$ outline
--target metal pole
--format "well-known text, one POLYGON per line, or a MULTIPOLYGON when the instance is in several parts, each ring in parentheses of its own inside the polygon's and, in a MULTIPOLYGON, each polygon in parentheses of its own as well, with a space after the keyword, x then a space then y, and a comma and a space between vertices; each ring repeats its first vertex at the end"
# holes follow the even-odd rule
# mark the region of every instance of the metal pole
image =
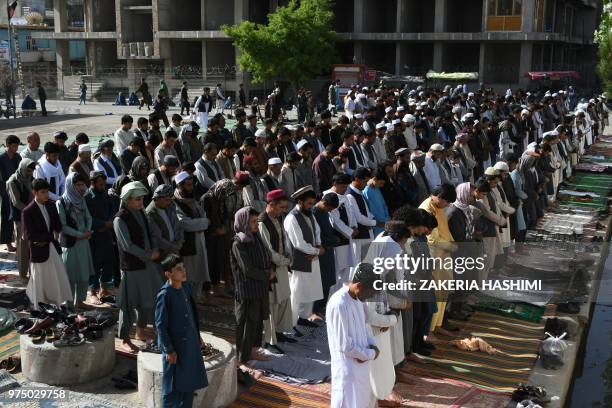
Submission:
POLYGON ((16 120, 16 114, 15 87, 15 79, 13 61, 13 46, 12 48, 13 41, 11 29, 11 19, 8 15, 9 0, 6 1, 7 8, 7 17, 8 21, 7 28, 9 44, 9 62, 11 74, 11 92, 14 117, 16 120))

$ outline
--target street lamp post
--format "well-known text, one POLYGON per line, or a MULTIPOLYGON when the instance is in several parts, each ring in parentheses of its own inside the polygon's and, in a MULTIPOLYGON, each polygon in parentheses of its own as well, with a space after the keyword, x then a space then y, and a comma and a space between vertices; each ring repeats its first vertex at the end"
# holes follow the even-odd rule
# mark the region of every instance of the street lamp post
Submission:
POLYGON ((13 62, 13 40, 11 26, 11 19, 15 9, 17 5, 17 1, 10 2, 10 0, 7 0, 7 13, 8 21, 7 28, 9 45, 9 63, 11 75, 11 86, 10 88, 12 96, 13 115, 16 120, 16 112, 15 87, 15 78, 13 62))

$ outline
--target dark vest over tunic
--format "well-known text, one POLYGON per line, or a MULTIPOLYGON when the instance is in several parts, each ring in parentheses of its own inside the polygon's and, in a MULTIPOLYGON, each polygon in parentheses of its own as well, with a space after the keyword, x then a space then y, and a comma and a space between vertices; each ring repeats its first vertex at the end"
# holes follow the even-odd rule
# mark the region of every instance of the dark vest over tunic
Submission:
MULTIPOLYGON (((126 225, 133 243, 141 248, 145 248, 145 233, 146 233, 150 243, 151 241, 151 236, 146 219, 142 213, 141 214, 145 227, 144 231, 132 213, 128 210, 124 209, 120 209, 117 215, 126 225)), ((120 269, 125 271, 138 270, 146 269, 146 264, 137 257, 125 251, 118 245, 120 264, 120 269)))
MULTIPOLYGON (((295 208, 290 212, 295 216, 303 236, 303 239, 308 243, 314 246, 315 242, 314 228, 316 221, 311 213, 308 216, 312 224, 312 229, 308 224, 306 220, 305 215, 296 208, 295 208)), ((308 254, 302 252, 295 248, 292 248, 292 255, 293 261, 290 269, 303 272, 312 272, 312 263, 307 257, 308 254)))
MULTIPOLYGON (((368 214, 365 200, 362 195, 355 192, 351 189, 348 189, 347 193, 354 197, 357 203, 359 210, 361 214, 367 217, 368 214)), ((355 239, 366 239, 370 238, 369 227, 361 224, 358 224, 358 233, 355 239)))

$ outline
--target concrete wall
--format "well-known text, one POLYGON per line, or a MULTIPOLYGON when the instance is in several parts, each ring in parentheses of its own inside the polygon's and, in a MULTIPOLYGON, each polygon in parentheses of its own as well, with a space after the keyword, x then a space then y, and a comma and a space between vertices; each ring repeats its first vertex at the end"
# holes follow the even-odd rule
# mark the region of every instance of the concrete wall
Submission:
POLYGON ((400 73, 404 75, 413 75, 417 76, 424 75, 429 70, 433 68, 433 43, 405 43, 400 45, 402 58, 401 57, 400 73))
POLYGON ((477 43, 454 43, 452 44, 444 44, 443 49, 442 70, 446 72, 479 72, 479 65, 480 45, 477 43))
POLYGON ((515 84, 519 77, 519 65, 521 50, 521 44, 486 44, 484 79, 484 83, 502 83, 515 84))
POLYGON ((205 30, 219 30, 222 24, 234 24, 234 2, 229 0, 203 0, 205 7, 204 11, 205 25, 205 30))
POLYGON ((176 67, 182 65, 197 66, 201 66, 202 62, 202 45, 201 41, 171 41, 170 45, 172 66, 176 67))

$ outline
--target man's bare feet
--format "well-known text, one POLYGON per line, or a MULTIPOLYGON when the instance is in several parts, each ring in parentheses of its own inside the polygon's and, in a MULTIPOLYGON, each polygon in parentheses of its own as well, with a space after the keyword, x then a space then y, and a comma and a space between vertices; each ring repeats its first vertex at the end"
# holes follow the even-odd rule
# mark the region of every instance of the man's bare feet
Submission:
POLYGON ((92 305, 96 305, 97 306, 102 305, 100 298, 97 293, 93 292, 89 294, 87 302, 92 305))
POLYGON ((120 344, 120 349, 125 352, 133 354, 135 354, 139 352, 139 348, 135 345, 129 339, 127 340, 123 340, 121 346, 120 344))
POLYGON ((240 370, 252 376, 255 380, 259 380, 262 376, 262 373, 258 370, 256 370, 252 368, 245 364, 241 364, 239 367, 240 370))
POLYGON ((270 357, 257 348, 253 348, 251 352, 251 357, 250 355, 251 360, 264 361, 269 361, 270 357))
POLYGON ((381 407, 401 407, 402 397, 396 391, 392 391, 392 393, 384 400, 379 400, 378 402, 378 406, 381 407))

